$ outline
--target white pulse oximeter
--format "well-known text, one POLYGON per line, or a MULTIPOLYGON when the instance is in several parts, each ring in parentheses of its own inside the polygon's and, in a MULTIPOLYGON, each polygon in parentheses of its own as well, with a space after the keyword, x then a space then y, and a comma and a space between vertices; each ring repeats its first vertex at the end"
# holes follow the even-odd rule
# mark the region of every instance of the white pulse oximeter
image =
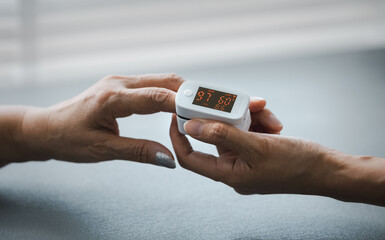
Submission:
POLYGON ((195 118, 208 119, 224 122, 243 130, 248 130, 251 123, 251 118, 249 108, 250 99, 248 95, 241 92, 221 87, 213 86, 203 83, 185 81, 180 87, 176 96, 176 105, 177 121, 179 132, 183 134, 187 134, 184 130, 184 123, 191 119, 195 118))

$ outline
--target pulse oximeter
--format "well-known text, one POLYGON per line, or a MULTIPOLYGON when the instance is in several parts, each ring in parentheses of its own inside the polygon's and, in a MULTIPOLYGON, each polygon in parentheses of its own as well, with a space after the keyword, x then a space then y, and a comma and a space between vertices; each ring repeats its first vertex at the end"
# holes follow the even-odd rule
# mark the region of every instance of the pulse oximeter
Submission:
POLYGON ((177 93, 175 101, 176 103, 176 108, 178 129, 180 133, 185 134, 184 127, 184 123, 194 118, 207 119, 223 122, 243 130, 248 130, 251 123, 251 118, 249 108, 250 99, 248 95, 241 92, 217 86, 211 86, 205 83, 201 83, 186 81, 180 87, 177 93))

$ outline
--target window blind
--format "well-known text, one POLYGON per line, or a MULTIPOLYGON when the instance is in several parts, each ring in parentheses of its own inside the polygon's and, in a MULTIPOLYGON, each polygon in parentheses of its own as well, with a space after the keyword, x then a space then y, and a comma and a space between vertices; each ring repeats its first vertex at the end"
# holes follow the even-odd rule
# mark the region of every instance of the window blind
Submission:
POLYGON ((79 81, 102 76, 111 73, 127 74, 168 70, 176 71, 180 68, 195 67, 211 64, 218 64, 251 59, 261 59, 286 56, 293 54, 304 54, 328 51, 354 50, 382 48, 385 46, 385 0, 271 0, 267 1, 247 0, 238 1, 228 0, 206 0, 188 1, 166 0, 162 1, 86 0, 82 1, 68 0, 9 0, 0 2, 0 87, 5 87, 68 81, 79 81))

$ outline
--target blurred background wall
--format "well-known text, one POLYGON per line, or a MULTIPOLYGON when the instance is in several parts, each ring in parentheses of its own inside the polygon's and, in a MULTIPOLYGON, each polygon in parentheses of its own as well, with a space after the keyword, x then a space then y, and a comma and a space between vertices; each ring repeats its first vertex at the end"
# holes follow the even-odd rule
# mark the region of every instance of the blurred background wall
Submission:
POLYGON ((226 0, 204 0, 191 1, 169 0, 160 1, 154 0, 82 0, 5 0, 0 2, 0 88, 4 89, 18 87, 81 81, 92 79, 96 80, 107 74, 133 74, 149 72, 177 72, 181 69, 190 69, 213 65, 227 64, 241 61, 274 59, 302 55, 381 49, 385 47, 385 0, 271 0, 267 1, 245 0, 240 1, 226 0))

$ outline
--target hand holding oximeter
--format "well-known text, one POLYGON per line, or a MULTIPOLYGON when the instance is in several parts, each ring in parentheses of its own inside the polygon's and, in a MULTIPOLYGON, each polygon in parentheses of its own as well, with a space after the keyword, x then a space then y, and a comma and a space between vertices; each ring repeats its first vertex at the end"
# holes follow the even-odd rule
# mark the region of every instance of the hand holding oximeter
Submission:
POLYGON ((179 132, 183 134, 186 134, 183 127, 184 123, 193 118, 198 118, 214 120, 224 122, 243 130, 248 130, 250 126, 251 122, 249 107, 250 98, 247 94, 237 91, 216 86, 211 86, 207 84, 186 81, 182 84, 177 92, 176 101, 176 108, 178 128, 179 132))

